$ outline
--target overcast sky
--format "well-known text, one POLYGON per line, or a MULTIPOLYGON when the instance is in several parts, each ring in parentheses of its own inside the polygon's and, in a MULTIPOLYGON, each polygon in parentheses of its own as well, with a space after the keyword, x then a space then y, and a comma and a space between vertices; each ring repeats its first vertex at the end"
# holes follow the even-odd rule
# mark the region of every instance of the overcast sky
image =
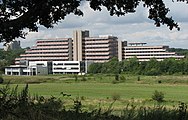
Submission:
POLYGON ((165 0, 166 6, 170 8, 169 16, 173 16, 173 19, 179 23, 181 30, 179 31, 175 30, 169 30, 166 26, 155 27, 153 21, 148 19, 148 8, 143 8, 141 4, 137 9, 136 13, 130 14, 125 15, 120 17, 114 16, 110 16, 108 12, 104 9, 100 12, 91 10, 88 4, 84 2, 81 8, 85 14, 82 18, 81 16, 69 15, 57 25, 55 25, 53 29, 48 29, 41 27, 37 33, 32 32, 27 35, 26 39, 21 39, 21 47, 30 47, 36 44, 35 43, 36 39, 47 38, 59 38, 72 37, 73 30, 90 30, 90 36, 107 35, 107 34, 117 36, 119 39, 128 41, 129 42, 146 42, 150 45, 167 45, 171 47, 180 48, 184 48, 188 49, 188 4, 184 3, 180 3, 174 2, 173 4, 172 0, 165 0))

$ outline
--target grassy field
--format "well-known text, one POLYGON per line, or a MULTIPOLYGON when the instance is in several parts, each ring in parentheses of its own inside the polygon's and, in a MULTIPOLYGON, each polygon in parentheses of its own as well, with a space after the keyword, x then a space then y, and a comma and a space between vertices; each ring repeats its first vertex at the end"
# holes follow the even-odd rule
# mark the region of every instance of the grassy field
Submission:
POLYGON ((12 86, 19 85, 19 89, 25 86, 25 82, 29 84, 29 90, 32 95, 36 94, 48 97, 52 96, 61 97, 60 93, 62 92, 68 94, 70 94, 72 99, 74 99, 78 97, 82 99, 83 103, 90 106, 95 105, 101 103, 105 105, 113 102, 113 96, 119 96, 118 100, 115 104, 116 107, 122 107, 125 103, 134 102, 141 105, 145 104, 149 104, 153 105, 153 101, 151 99, 152 94, 155 90, 162 91, 165 95, 165 100, 164 105, 177 105, 179 101, 183 102, 188 103, 188 76, 141 76, 125 75, 121 75, 119 81, 114 81, 114 75, 94 75, 84 76, 64 75, 57 75, 55 76, 52 75, 48 76, 26 76, 22 77, 18 76, 3 76, 6 84, 9 80, 12 86))

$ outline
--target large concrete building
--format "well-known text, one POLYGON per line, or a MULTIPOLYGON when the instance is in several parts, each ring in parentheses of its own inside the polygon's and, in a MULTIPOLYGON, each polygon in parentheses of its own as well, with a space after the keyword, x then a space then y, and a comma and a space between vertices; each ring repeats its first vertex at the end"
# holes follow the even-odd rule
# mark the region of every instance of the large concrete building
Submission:
POLYGON ((75 30, 77 31, 73 31, 73 38, 68 38, 46 39, 38 39, 36 42, 36 46, 35 46, 28 50, 26 50, 25 54, 20 54, 20 58, 16 58, 16 64, 20 64, 21 62, 26 60, 29 61, 81 61, 86 62, 84 61, 93 62, 106 62, 110 60, 110 59, 114 57, 118 57, 119 61, 126 60, 135 57, 137 57, 139 61, 147 61, 151 59, 151 58, 155 58, 160 61, 169 58, 181 59, 185 57, 177 55, 175 52, 168 52, 168 46, 150 46, 144 45, 147 43, 127 43, 127 41, 120 41, 117 37, 109 35, 101 35, 98 37, 90 37, 89 32, 89 31, 85 30, 87 31, 75 30))
POLYGON ((110 35, 101 35, 97 37, 90 37, 89 31, 75 30, 77 31, 73 31, 73 38, 68 38, 46 39, 38 39, 35 46, 28 50, 26 50, 25 54, 21 54, 20 57, 15 59, 16 66, 10 66, 5 69, 5 73, 9 75, 28 75, 52 73, 52 74, 67 73, 74 73, 87 72, 87 67, 90 63, 97 62, 105 62, 109 61, 112 57, 117 57, 119 61, 126 60, 135 57, 140 61, 148 61, 152 58, 156 58, 159 61, 169 58, 181 59, 185 56, 180 56, 173 52, 168 52, 168 46, 147 46, 146 43, 129 43, 125 41, 118 40, 118 38, 114 36, 110 35), (52 63, 51 64, 46 63, 52 63))
POLYGON ((89 35, 89 31, 84 31, 78 30, 73 32, 73 38, 68 38, 48 39, 38 39, 36 42, 36 46, 35 46, 28 50, 26 50, 25 54, 21 54, 20 57, 15 59, 17 65, 18 63, 19 65, 21 61, 29 60, 27 61, 80 61, 101 62, 106 62, 112 58, 114 57, 118 57, 118 38, 114 36, 105 35, 97 37, 90 37, 89 35))

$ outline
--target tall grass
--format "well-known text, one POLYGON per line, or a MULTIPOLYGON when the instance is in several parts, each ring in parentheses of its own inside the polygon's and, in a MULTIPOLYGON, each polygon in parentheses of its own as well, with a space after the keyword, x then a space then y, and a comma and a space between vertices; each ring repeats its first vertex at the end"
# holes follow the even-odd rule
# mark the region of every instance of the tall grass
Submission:
MULTIPOLYGON (((18 92, 18 86, 15 86, 17 87, 11 89, 8 84, 5 86, 1 88, 0 89, 0 119, 3 120, 187 120, 188 118, 187 105, 183 103, 180 103, 178 107, 173 107, 172 109, 168 109, 164 106, 162 106, 159 104, 153 107, 136 106, 133 101, 131 104, 127 104, 125 108, 121 111, 120 110, 121 114, 114 114, 113 109, 113 104, 111 104, 107 110, 103 110, 101 107, 97 108, 93 108, 91 111, 85 110, 83 108, 82 102, 78 99, 74 100, 73 98, 73 105, 71 106, 67 109, 65 108, 63 100, 60 99, 56 97, 51 96, 50 98, 44 98, 46 97, 35 95, 37 96, 30 96, 28 88, 28 85, 25 86, 21 92, 18 92)), ((69 95, 62 93, 64 97, 67 97, 71 95, 69 95)))

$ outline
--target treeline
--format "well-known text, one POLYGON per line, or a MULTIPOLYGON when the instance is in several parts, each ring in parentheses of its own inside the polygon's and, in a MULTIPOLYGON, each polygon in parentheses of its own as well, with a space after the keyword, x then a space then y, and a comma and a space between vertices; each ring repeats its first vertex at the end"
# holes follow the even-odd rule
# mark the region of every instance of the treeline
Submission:
POLYGON ((168 51, 170 52, 174 52, 179 55, 186 55, 184 56, 188 57, 188 49, 176 48, 169 48, 168 51))
POLYGON ((14 61, 16 57, 20 57, 18 56, 26 51, 23 49, 11 50, 5 51, 2 49, 0 49, 0 74, 2 72, 3 74, 4 68, 4 67, 8 66, 15 63, 14 62, 14 61))
POLYGON ((94 63, 89 66, 88 72, 91 73, 95 74, 98 73, 109 73, 116 74, 125 73, 129 74, 146 75, 170 75, 175 74, 188 75, 188 59, 176 60, 172 58, 166 59, 162 61, 158 61, 155 59, 154 58, 149 61, 139 62, 137 58, 133 58, 128 60, 126 60, 119 62, 117 58, 112 58, 109 62, 103 63, 94 63))

